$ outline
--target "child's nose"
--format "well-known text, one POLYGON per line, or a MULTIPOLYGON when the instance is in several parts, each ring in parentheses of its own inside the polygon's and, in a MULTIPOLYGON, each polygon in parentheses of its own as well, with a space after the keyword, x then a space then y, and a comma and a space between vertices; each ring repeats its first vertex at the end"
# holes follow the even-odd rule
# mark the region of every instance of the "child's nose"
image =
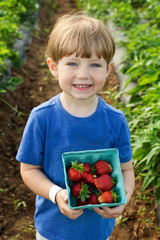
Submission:
POLYGON ((79 67, 77 74, 77 78, 81 79, 85 79, 84 80, 88 78, 88 70, 87 66, 83 66, 79 67))

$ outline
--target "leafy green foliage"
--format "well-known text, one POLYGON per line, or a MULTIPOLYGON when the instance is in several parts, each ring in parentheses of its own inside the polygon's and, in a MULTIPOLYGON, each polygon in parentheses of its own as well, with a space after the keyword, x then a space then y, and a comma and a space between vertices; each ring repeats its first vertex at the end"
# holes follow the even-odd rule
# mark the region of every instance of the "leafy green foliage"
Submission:
POLYGON ((151 24, 156 24, 160 26, 160 2, 157 0, 147 0, 145 4, 144 3, 144 7, 143 11, 145 19, 149 20, 151 24))
MULTIPOLYGON (((160 164, 159 166, 160 158, 160 80, 160 58, 159 54, 160 50, 160 32, 159 28, 160 20, 160 4, 158 0, 150 0, 146 1, 142 0, 127 0, 119 1, 103 0, 101 4, 113 14, 107 17, 111 17, 114 22, 123 29, 124 33, 127 37, 126 41, 122 43, 126 48, 126 55, 124 59, 125 65, 122 70, 122 72, 129 75, 126 87, 131 80, 136 82, 137 86, 128 92, 131 96, 130 102, 126 105, 117 102, 117 99, 121 93, 115 95, 113 91, 106 92, 108 95, 108 99, 113 99, 113 104, 117 107, 122 108, 128 120, 130 128, 133 153, 133 160, 136 171, 139 177, 143 179, 143 190, 147 188, 151 182, 155 187, 157 200, 159 199, 160 193, 160 164), (143 19, 147 19, 146 23, 143 19)), ((94 7, 98 13, 99 11, 99 5, 95 5, 94 7)), ((82 0, 84 9, 86 10, 87 6, 82 0)), ((98 14, 96 12, 95 18, 98 14)))
POLYGON ((113 13, 112 18, 114 22, 114 23, 123 28, 128 29, 134 24, 137 24, 139 20, 139 16, 137 12, 138 11, 133 10, 132 5, 129 3, 121 1, 120 2, 116 2, 112 1, 113 2, 110 7, 112 8, 113 13))
POLYGON ((22 79, 18 77, 10 77, 8 78, 3 78, 1 83, 1 87, 0 90, 3 90, 5 88, 9 89, 11 91, 15 90, 18 84, 20 84, 22 81, 22 79))
POLYGON ((154 184, 158 192, 159 184, 158 182, 160 169, 159 163, 160 155, 160 105, 157 98, 157 102, 146 104, 146 106, 141 102, 133 104, 131 107, 126 109, 128 113, 126 115, 129 119, 129 124, 131 132, 131 137, 133 150, 134 160, 134 164, 139 175, 144 178, 143 185, 144 190, 150 183, 154 184))
POLYGON ((106 17, 109 12, 107 11, 109 10, 106 5, 107 5, 107 2, 106 1, 96 0, 91 0, 93 1, 87 0, 79 0, 78 2, 77 0, 77 5, 80 9, 81 8, 88 14, 95 17, 96 18, 100 19, 101 21, 105 21, 106 17))
POLYGON ((20 199, 16 199, 18 200, 14 200, 14 211, 16 212, 21 205, 25 208, 26 208, 26 204, 25 201, 21 201, 20 199))
POLYGON ((143 179, 143 189, 146 189, 150 183, 153 183, 156 189, 156 195, 158 199, 160 188, 160 179, 159 175, 160 169, 159 165, 160 155, 160 106, 159 102, 160 96, 160 85, 159 81, 160 73, 159 66, 160 68, 160 59, 159 55, 160 47, 160 41, 159 36, 160 32, 156 25, 151 25, 149 22, 145 24, 138 24, 135 29, 135 25, 125 32, 128 38, 127 44, 125 41, 125 45, 127 49, 127 54, 124 60, 126 64, 122 71, 128 75, 128 82, 133 81, 137 81, 137 86, 130 91, 131 99, 126 109, 126 115, 128 119, 131 132, 131 138, 133 150, 134 164, 137 172, 143 179))
MULTIPOLYGON (((33 24, 35 20, 33 16, 33 14, 36 10, 36 5, 35 0, 12 0, 4 1, 6 0, 1 0, 0 3, 0 87, 1 91, 8 87, 8 78, 4 78, 7 74, 7 69, 5 65, 6 58, 7 59, 9 59, 12 63, 14 67, 16 67, 20 66, 21 62, 21 61, 18 54, 14 49, 13 51, 13 46, 16 38, 20 38, 21 37, 19 29, 22 23, 28 25, 29 23, 33 24), (1 84, 2 75, 3 73, 3 81, 1 84), (7 82, 6 86, 5 82, 7 82)), ((15 84, 15 79, 10 79, 11 82, 10 85, 13 81, 15 84)), ((15 89, 15 85, 9 87, 15 89)))

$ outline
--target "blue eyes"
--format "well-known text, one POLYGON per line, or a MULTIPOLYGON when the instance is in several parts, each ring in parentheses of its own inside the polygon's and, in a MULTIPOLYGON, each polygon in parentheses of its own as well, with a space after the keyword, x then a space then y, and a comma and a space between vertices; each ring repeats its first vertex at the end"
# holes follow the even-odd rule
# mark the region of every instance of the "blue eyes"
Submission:
MULTIPOLYGON (((91 64, 90 66, 95 68, 100 67, 100 65, 96 63, 91 64)), ((68 65, 71 66, 77 66, 77 63, 73 62, 69 62, 68 65)))
POLYGON ((72 66, 76 66, 77 64, 73 62, 69 62, 71 63, 68 63, 68 65, 72 66))
POLYGON ((100 67, 100 65, 96 63, 91 64, 92 67, 100 67))

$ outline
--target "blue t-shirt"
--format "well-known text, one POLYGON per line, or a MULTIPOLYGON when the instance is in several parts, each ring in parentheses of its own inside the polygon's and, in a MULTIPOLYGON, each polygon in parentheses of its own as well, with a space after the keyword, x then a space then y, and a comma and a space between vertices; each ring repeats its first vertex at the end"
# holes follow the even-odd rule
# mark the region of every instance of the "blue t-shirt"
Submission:
MULTIPOLYGON (((99 102, 96 110, 90 117, 81 118, 73 116, 66 111, 62 106, 60 100, 60 94, 59 94, 48 101, 33 109, 31 113, 25 128, 20 146, 16 157, 18 161, 33 165, 41 165, 44 173, 54 183, 66 189, 62 159, 62 153, 66 152, 113 148, 118 148, 119 152, 120 162, 124 163, 131 160, 132 156, 132 153, 130 141, 130 134, 127 122, 122 112, 110 106, 98 96, 99 102)), ((106 219, 97 214, 94 210, 85 209, 83 213, 78 219, 74 220, 70 219, 62 214, 59 209, 58 205, 53 203, 49 200, 43 198, 37 195, 36 200, 35 225, 38 232, 43 236, 51 240, 68 240, 72 239, 81 240, 88 239, 105 240, 112 233, 115 223, 115 219, 106 219)))

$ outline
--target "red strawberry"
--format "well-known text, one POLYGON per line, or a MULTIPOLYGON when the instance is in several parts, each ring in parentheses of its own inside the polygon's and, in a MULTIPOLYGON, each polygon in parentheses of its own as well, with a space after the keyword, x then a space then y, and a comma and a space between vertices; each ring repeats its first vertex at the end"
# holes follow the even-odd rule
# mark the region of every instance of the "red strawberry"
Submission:
POLYGON ((109 203, 116 202, 118 197, 116 193, 113 191, 106 191, 104 192, 99 196, 98 201, 101 203, 109 203))
POLYGON ((84 179, 90 184, 93 184, 94 182, 94 178, 92 174, 91 173, 83 172, 82 177, 84 179))
POLYGON ((72 167, 70 167, 67 173, 68 173, 68 177, 69 181, 71 181, 75 182, 80 180, 82 176, 82 174, 84 170, 83 164, 78 164, 78 161, 74 161, 76 162, 72 162, 72 167))
POLYGON ((97 161, 94 165, 95 170, 96 170, 97 175, 109 174, 112 173, 113 170, 111 165, 107 162, 103 160, 101 160, 97 161))
POLYGON ((80 206, 88 204, 87 203, 86 199, 85 201, 82 201, 79 197, 77 200, 77 206, 80 206))
POLYGON ((83 183, 78 182, 74 184, 71 188, 71 193, 73 197, 78 198, 79 198, 84 202, 87 197, 88 199, 90 195, 89 194, 91 193, 90 189, 89 189, 87 184, 83 184, 83 183))
POLYGON ((99 202, 98 201, 98 197, 96 193, 91 193, 90 197, 87 199, 87 204, 98 204, 99 202))
POLYGON ((79 182, 75 183, 71 188, 71 193, 73 197, 77 198, 80 194, 80 192, 82 188, 82 184, 79 182))
POLYGON ((90 165, 87 163, 83 163, 84 171, 88 173, 90 173, 91 169, 90 165))
POLYGON ((109 175, 105 174, 103 175, 102 175, 99 177, 95 179, 94 178, 94 183, 96 187, 102 191, 104 191, 111 190, 113 187, 115 182, 114 181, 109 175))

